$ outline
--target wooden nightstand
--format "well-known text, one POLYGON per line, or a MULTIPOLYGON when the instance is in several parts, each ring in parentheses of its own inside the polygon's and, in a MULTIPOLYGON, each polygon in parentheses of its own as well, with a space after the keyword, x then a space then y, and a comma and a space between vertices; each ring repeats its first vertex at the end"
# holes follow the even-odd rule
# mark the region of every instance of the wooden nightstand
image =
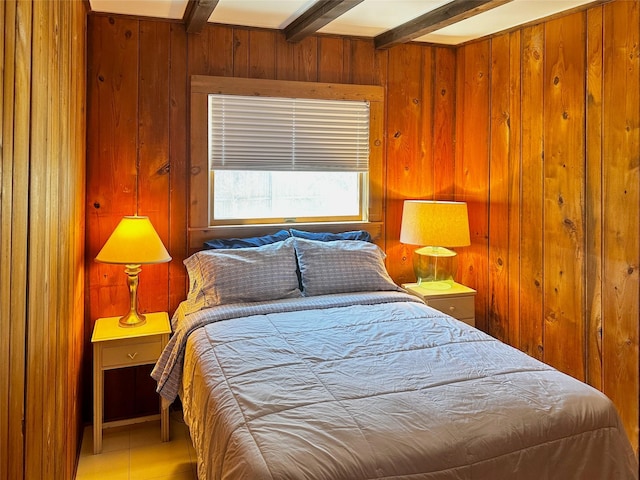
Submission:
MULTIPOLYGON (((119 317, 100 318, 95 323, 92 337, 94 373, 93 387, 94 401, 93 426, 94 454, 102 453, 102 431, 105 426, 117 426, 145 421, 158 416, 146 417, 115 422, 109 422, 103 425, 103 403, 104 371, 107 370, 155 363, 168 342, 171 329, 167 312, 145 314, 146 322, 143 326, 127 328, 118 325, 119 317)), ((160 418, 161 422, 161 441, 169 441, 169 410, 161 408, 160 418)))
POLYGON ((422 284, 410 283, 401 285, 407 292, 419 297, 428 305, 438 310, 475 327, 475 311, 474 304, 476 291, 463 285, 453 282, 450 289, 442 290, 435 290, 427 288, 422 284))

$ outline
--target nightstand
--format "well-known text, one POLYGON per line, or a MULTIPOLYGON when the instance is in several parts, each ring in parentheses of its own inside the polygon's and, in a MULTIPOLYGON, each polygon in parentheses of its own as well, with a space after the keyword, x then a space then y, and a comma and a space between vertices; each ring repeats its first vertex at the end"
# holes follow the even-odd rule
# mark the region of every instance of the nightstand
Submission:
POLYGON ((438 310, 475 327, 475 311, 474 304, 476 292, 475 290, 466 286, 453 282, 450 289, 442 290, 429 289, 424 284, 410 283, 401 285, 409 293, 419 297, 428 305, 438 310))
MULTIPOLYGON (((119 317, 100 318, 95 323, 92 337, 94 374, 93 385, 94 402, 93 425, 94 455, 102 452, 102 431, 104 427, 125 425, 149 420, 158 416, 153 416, 114 422, 103 423, 103 405, 104 371, 107 370, 155 363, 168 342, 171 329, 167 312, 145 314, 147 322, 142 326, 126 328, 118 326, 119 317)), ((169 410, 161 408, 160 418, 161 424, 161 441, 169 441, 169 410)))

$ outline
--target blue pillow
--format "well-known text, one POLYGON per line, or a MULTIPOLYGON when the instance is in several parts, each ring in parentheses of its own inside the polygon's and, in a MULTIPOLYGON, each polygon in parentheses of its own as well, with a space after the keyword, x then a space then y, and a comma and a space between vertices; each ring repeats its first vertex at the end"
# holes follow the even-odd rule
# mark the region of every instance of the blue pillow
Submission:
POLYGON ((368 242, 372 243, 372 239, 370 233, 364 230, 351 231, 340 233, 330 233, 326 232, 320 233, 310 232, 293 229, 290 229, 291 236, 311 240, 322 241, 324 242, 340 240, 356 240, 368 242))
POLYGON ((285 240, 290 236, 288 230, 280 230, 274 234, 255 237, 222 239, 215 239, 204 242, 204 247, 208 249, 232 249, 253 247, 257 247, 274 243, 285 240))

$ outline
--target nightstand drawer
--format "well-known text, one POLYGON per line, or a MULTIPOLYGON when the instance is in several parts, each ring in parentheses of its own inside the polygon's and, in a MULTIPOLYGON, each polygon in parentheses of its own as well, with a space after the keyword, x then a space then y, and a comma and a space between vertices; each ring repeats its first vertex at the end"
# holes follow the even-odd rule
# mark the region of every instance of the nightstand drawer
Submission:
POLYGON ((160 340, 145 343, 133 342, 103 348, 103 368, 105 369, 130 365, 137 365, 150 363, 154 363, 160 356, 162 349, 162 344, 160 340))
POLYGON ((426 300, 427 305, 432 307, 457 319, 473 318, 475 314, 474 307, 474 296, 466 296, 464 297, 430 299, 426 300))

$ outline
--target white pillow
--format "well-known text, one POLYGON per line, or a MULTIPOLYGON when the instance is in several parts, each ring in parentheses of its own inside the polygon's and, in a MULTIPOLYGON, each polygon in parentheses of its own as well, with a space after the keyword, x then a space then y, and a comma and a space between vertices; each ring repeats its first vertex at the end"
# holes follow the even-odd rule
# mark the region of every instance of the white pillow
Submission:
POLYGON ((286 240, 258 247, 218 250, 206 250, 198 252, 184 260, 190 279, 190 289, 187 300, 191 304, 200 306, 200 308, 232 303, 263 301, 297 297, 301 297, 296 270, 296 259, 292 238, 286 240))
POLYGON ((365 241, 349 240, 341 240, 325 242, 298 238, 294 238, 304 296, 313 296, 326 294, 384 290, 403 291, 393 281, 386 270, 384 263, 385 253, 376 245, 365 241))

